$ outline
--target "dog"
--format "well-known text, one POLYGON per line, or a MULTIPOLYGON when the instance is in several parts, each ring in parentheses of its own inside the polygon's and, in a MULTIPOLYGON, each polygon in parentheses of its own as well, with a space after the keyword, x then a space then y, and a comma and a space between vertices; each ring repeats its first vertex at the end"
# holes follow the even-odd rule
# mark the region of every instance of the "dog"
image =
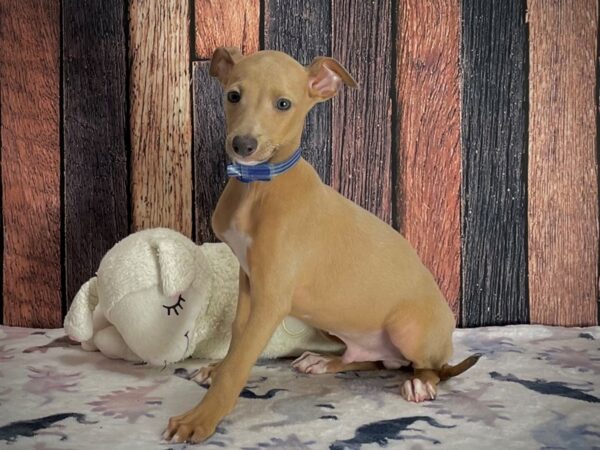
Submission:
POLYGON ((199 405, 182 415, 171 418, 163 437, 174 442, 200 442, 211 435, 222 418, 232 410, 255 362, 274 331, 286 315, 290 314, 342 340, 347 345, 343 356, 304 354, 292 364, 297 370, 309 373, 332 373, 349 370, 372 370, 380 367, 395 368, 411 363, 415 374, 401 387, 401 394, 407 401, 418 402, 435 398, 438 382, 461 373, 477 362, 477 354, 454 366, 449 365, 455 319, 432 275, 425 267, 409 243, 391 227, 323 183, 311 165, 299 157, 299 147, 306 115, 313 106, 336 95, 342 86, 357 87, 356 82, 340 63, 330 57, 317 57, 307 68, 281 51, 262 51, 244 57, 236 48, 217 48, 211 60, 210 74, 218 79, 225 92, 225 113, 227 125, 226 154, 234 163, 228 167, 229 179, 212 216, 212 227, 216 235, 230 246, 240 262, 239 295, 229 351, 221 363, 204 373, 211 378, 211 386, 199 405))

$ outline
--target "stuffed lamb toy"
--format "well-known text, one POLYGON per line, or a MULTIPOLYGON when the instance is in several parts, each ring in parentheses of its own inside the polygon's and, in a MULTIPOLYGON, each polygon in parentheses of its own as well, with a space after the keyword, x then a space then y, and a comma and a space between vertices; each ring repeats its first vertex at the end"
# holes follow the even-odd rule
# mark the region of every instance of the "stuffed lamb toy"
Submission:
MULTIPOLYGON (((228 350, 237 301, 239 267, 237 259, 225 243, 198 245, 178 232, 162 228, 155 228, 134 233, 117 243, 103 258, 95 276, 83 285, 75 297, 63 324, 70 338, 81 343, 82 349, 90 351, 98 350, 108 357, 148 363, 160 366, 190 357, 212 359, 223 358, 228 350)), ((261 356, 268 358, 299 355, 305 350, 337 353, 342 350, 342 345, 319 331, 292 317, 286 317, 273 336, 261 356)))

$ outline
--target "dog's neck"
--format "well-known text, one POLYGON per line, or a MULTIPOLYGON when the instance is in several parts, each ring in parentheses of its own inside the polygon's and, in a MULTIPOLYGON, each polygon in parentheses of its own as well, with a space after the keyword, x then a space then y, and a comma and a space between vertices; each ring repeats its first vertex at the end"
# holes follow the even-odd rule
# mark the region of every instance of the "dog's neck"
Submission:
POLYGON ((250 183, 260 181, 266 182, 270 181, 274 178, 284 174, 295 166, 301 158, 301 150, 299 147, 289 158, 279 163, 275 163, 267 162, 255 165, 249 165, 238 163, 232 163, 227 166, 227 173, 229 177, 237 179, 243 183, 250 183))
POLYGON ((296 218, 306 213, 309 202, 319 193, 324 186, 316 172, 310 164, 301 158, 291 169, 267 182, 261 182, 243 183, 233 178, 228 181, 227 185, 220 198, 212 218, 213 231, 223 241, 229 244, 242 262, 246 262, 245 243, 248 239, 255 240, 260 232, 268 234, 270 229, 276 230, 282 227, 282 221, 304 220, 296 218))
POLYGON ((235 183, 242 194, 240 200, 245 202, 249 200, 259 201, 262 197, 281 197, 282 201, 286 203, 286 196, 290 201, 290 197, 299 189, 305 189, 312 185, 322 183, 320 178, 312 166, 304 158, 300 158, 298 162, 294 166, 284 173, 267 182, 261 182, 243 183, 232 178, 231 182, 235 183))

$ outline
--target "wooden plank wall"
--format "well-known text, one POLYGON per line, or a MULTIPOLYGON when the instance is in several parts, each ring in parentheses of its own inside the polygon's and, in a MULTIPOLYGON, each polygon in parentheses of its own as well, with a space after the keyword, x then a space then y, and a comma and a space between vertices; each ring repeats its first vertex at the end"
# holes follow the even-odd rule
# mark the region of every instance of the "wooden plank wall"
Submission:
POLYGON ((195 34, 195 55, 197 59, 210 59, 215 48, 220 46, 237 47, 245 54, 253 53, 259 50, 260 0, 193 0, 194 6, 195 30, 191 31, 195 34))
POLYGON ((527 67, 525 5, 522 0, 507 0, 499 2, 484 0, 462 0, 462 71, 463 75, 462 110, 462 324, 466 326, 489 324, 526 323, 529 318, 527 288, 525 173, 524 169, 527 129, 526 96, 527 67))
POLYGON ((153 226, 170 226, 201 242, 214 241, 209 218, 225 182, 224 124, 221 87, 208 74, 209 60, 216 45, 237 46, 247 54, 262 48, 285 50, 305 65, 318 55, 336 56, 361 85, 357 90, 344 89, 333 101, 320 104, 308 115, 303 140, 304 156, 315 166, 323 180, 404 233, 434 273, 461 326, 519 323, 586 325, 598 323, 598 271, 599 249, 598 204, 598 0, 556 0, 549 9, 542 0, 469 0, 401 1, 202 0, 151 2, 140 0, 48 0, 39 4, 31 0, 0 0, 0 132, 2 167, 2 294, 3 324, 57 327, 79 285, 93 275, 104 252, 129 232, 153 226))
POLYGON ((194 181, 195 222, 196 226, 195 238, 197 242, 215 242, 216 238, 211 228, 211 215, 217 203, 219 196, 227 181, 226 172, 227 160, 223 150, 225 141, 225 124, 222 106, 222 90, 217 80, 210 77, 208 73, 212 53, 217 46, 237 47, 245 53, 253 53, 259 49, 259 37, 260 5, 258 0, 237 0, 229 2, 214 0, 195 0, 195 41, 196 57, 205 61, 194 61, 193 70, 194 148, 193 152, 195 164, 194 181))
MULTIPOLYGON (((320 0, 270 0, 265 2, 264 34, 265 48, 286 52, 305 65, 309 64, 316 55, 331 55, 331 3, 320 0)), ((332 158, 331 149, 331 128, 332 124, 331 107, 331 102, 324 102, 316 105, 307 117, 302 139, 303 151, 303 157, 313 165, 325 183, 330 183, 332 158)))
POLYGON ((350 0, 338 0, 332 3, 332 56, 339 60, 358 82, 361 88, 353 90, 347 89, 333 99, 331 186, 386 222, 392 224, 391 121, 392 104, 391 89, 391 70, 382 68, 391 68, 392 43, 391 34, 391 2, 384 0, 375 0, 367 2, 358 2, 350 0))
POLYGON ((64 268, 67 306, 82 285, 94 274, 102 257, 115 242, 127 235, 129 228, 128 195, 128 145, 126 79, 126 35, 123 25, 125 12, 121 0, 106 0, 101 3, 94 0, 62 0, 63 24, 63 118, 64 210, 64 268))
POLYGON ((129 61, 131 69, 130 84, 132 231, 153 227, 170 227, 192 238, 192 174, 191 157, 192 133, 190 71, 189 11, 187 2, 176 0, 155 1, 131 0, 129 6, 129 61))
POLYGON ((460 48, 460 4, 458 0, 445 0, 437 2, 398 2, 396 53, 396 87, 397 113, 394 122, 397 139, 394 148, 398 173, 396 179, 396 225, 414 246, 424 262, 433 272, 456 317, 460 312, 460 259, 461 255, 460 224, 461 149, 460 144, 460 82, 459 78, 460 48))
POLYGON ((23 326, 54 326, 61 319, 60 202, 60 118, 59 114, 60 8, 58 0, 46 1, 41 4, 35 0, 12 1, 0 0, 0 75, 2 170, 3 260, 3 322, 23 326))
POLYGON ((195 213, 196 233, 195 238, 197 242, 213 242, 217 240, 211 228, 211 215, 215 208, 219 197, 227 181, 226 171, 227 159, 224 151, 225 141, 225 120, 222 105, 222 90, 218 81, 209 75, 210 61, 198 61, 193 63, 194 133, 195 187, 195 213))
POLYGON ((531 319, 533 323, 547 323, 571 325, 584 325, 596 314, 598 271, 598 177, 596 145, 596 99, 597 67, 598 3, 593 0, 557 1, 551 9, 541 0, 529 0, 528 7, 530 38, 530 87, 529 94, 530 116, 529 163, 528 185, 529 189, 529 282, 531 298, 531 319))

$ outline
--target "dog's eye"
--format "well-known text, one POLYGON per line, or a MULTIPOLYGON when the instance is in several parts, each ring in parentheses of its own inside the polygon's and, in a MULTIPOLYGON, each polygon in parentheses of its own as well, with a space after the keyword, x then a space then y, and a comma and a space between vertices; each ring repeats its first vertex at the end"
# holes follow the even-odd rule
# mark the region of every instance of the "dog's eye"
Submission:
POLYGON ((180 295, 176 304, 171 306, 167 305, 162 305, 166 310, 167 311, 167 315, 170 316, 172 310, 177 316, 179 315, 179 311, 183 310, 183 304, 186 300, 180 295))
POLYGON ((285 98, 281 98, 277 100, 276 105, 277 109, 284 111, 290 109, 291 105, 291 101, 285 98))
POLYGON ((230 103, 238 103, 241 99, 241 95, 239 92, 235 91, 231 91, 227 93, 227 98, 230 103))

